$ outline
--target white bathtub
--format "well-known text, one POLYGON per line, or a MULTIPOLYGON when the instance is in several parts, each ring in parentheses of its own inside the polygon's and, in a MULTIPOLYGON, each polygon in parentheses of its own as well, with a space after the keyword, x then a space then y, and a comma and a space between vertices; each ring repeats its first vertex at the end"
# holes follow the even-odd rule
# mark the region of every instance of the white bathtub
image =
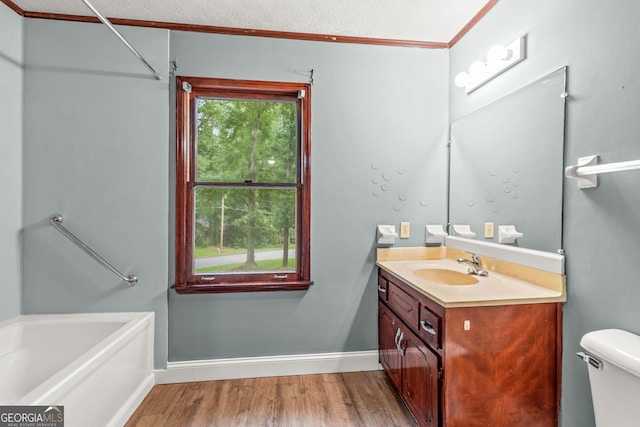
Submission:
POLYGON ((154 384, 153 369, 153 313, 97 313, 91 314, 48 315, 30 315, 20 316, 0 323, 0 405, 64 405, 65 427, 103 427, 124 425, 154 384))

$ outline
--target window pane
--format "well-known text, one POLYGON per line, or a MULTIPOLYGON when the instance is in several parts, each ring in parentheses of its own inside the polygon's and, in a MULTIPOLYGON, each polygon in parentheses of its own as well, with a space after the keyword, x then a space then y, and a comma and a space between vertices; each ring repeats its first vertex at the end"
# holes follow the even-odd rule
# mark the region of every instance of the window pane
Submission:
POLYGON ((297 110, 295 102, 248 101, 244 100, 197 98, 197 182, 250 182, 287 183, 296 182, 297 136, 297 110))
POLYGON ((238 273, 247 272, 295 272, 296 200, 296 189, 286 188, 227 188, 197 187, 195 191, 194 252, 194 270, 196 274, 204 274, 214 272, 238 273))

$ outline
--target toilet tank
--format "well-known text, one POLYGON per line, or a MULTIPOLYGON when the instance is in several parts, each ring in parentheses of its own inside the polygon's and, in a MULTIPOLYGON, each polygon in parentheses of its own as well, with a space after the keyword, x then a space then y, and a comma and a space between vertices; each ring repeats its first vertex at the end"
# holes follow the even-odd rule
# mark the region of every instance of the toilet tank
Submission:
POLYGON ((588 354, 581 353, 577 354, 588 362, 588 370, 596 423, 597 427, 638 427, 640 423, 640 336, 618 329, 608 329, 586 333, 581 340, 580 344, 588 354))

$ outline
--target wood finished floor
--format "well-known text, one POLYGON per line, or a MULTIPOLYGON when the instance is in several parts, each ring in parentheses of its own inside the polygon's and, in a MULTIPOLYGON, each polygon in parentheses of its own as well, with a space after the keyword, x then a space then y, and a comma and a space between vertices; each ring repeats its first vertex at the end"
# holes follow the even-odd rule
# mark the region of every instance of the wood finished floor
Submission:
POLYGON ((413 422, 383 371, 242 379, 160 385, 155 386, 124 427, 157 427, 161 426, 190 427, 203 427, 208 426, 235 427, 271 426, 284 427, 356 427, 399 427, 412 426, 413 422))

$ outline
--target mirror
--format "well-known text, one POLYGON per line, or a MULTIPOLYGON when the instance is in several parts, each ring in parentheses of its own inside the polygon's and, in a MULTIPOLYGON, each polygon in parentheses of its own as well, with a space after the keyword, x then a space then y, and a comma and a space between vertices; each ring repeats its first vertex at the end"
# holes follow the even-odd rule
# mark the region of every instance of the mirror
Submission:
MULTIPOLYGON (((566 86, 566 66, 458 120, 451 124, 449 204, 449 223, 470 225, 471 230, 476 233, 474 239, 498 243, 499 225, 514 225, 516 230, 523 234, 511 245, 546 251, 555 252, 562 247, 562 208, 564 133, 566 86), (494 222, 494 238, 485 238, 485 222, 494 222)), ((449 234, 454 235, 450 227, 449 234)))

